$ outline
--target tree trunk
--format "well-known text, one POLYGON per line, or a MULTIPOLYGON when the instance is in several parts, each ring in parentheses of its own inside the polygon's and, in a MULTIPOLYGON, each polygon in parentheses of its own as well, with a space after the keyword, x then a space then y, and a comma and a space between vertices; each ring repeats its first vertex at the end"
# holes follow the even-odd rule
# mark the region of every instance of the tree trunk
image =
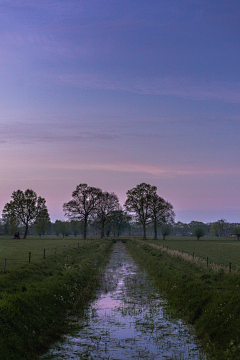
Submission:
POLYGON ((157 240, 157 222, 158 221, 154 220, 154 240, 157 240))
POLYGON ((27 239, 26 238, 28 231, 28 224, 26 224, 25 227, 25 231, 23 239, 27 239))
POLYGON ((165 235, 163 235, 163 240, 165 240, 165 235))
POLYGON ((87 220, 85 217, 84 222, 84 228, 83 235, 83 239, 86 240, 87 232, 87 220))
POLYGON ((199 241, 200 237, 197 237, 197 241, 199 241))
POLYGON ((102 221, 101 234, 101 239, 105 238, 104 237, 104 227, 105 223, 106 222, 102 221))
POLYGON ((143 239, 146 240, 146 226, 147 225, 143 224, 143 239))

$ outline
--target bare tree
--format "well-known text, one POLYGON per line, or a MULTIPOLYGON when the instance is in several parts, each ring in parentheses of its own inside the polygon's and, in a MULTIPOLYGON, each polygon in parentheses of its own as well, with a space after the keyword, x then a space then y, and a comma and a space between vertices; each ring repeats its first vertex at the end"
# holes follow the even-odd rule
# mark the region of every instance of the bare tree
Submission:
POLYGON ((79 184, 76 189, 72 194, 72 199, 67 203, 63 203, 63 208, 66 217, 70 220, 74 220, 83 221, 83 238, 86 239, 87 233, 87 228, 88 222, 93 216, 96 210, 97 203, 99 202, 100 196, 102 194, 102 190, 98 188, 88 186, 87 184, 79 184))

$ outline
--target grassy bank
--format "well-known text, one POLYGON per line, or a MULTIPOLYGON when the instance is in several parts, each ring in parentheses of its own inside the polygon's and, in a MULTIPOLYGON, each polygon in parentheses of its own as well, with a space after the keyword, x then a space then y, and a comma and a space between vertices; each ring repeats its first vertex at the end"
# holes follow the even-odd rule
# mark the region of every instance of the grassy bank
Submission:
POLYGON ((240 359, 240 276, 233 273, 227 274, 222 270, 216 272, 211 269, 202 268, 193 263, 154 248, 149 245, 133 241, 128 241, 127 246, 133 257, 155 278, 156 284, 166 295, 170 305, 174 308, 191 323, 195 325, 197 335, 202 338, 204 344, 209 354, 209 359, 240 359))
POLYGON ((82 247, 73 249, 53 255, 41 260, 13 269, 5 274, 0 276, 0 359, 9 360, 14 359, 37 359, 38 354, 43 352, 68 329, 69 325, 68 317, 76 310, 78 313, 91 295, 98 281, 99 267, 110 251, 112 240, 104 240, 91 242, 82 247))

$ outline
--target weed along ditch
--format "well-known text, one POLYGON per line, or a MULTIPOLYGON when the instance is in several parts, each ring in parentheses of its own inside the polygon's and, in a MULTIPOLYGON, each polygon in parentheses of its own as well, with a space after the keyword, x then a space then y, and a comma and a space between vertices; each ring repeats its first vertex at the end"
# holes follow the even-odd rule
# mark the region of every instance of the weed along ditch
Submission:
POLYGON ((187 326, 176 314, 168 304, 165 298, 156 286, 152 277, 148 275, 145 269, 133 258, 134 244, 130 241, 125 244, 118 240, 114 245, 109 260, 103 269, 97 290, 85 306, 84 313, 80 316, 75 318, 76 323, 74 329, 60 341, 54 344, 49 351, 40 357, 41 360, 54 359, 153 359, 187 359, 191 360, 198 359, 207 359, 192 327, 187 326))

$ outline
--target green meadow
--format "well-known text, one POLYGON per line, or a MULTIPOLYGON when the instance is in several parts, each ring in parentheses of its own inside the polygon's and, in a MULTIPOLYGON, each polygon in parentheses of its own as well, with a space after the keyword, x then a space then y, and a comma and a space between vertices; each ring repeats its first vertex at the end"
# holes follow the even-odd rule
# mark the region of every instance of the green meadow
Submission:
POLYGON ((63 240, 61 236, 52 235, 42 236, 43 237, 29 235, 26 239, 12 239, 12 236, 0 236, 0 277, 2 272, 4 263, 4 259, 7 259, 6 268, 6 273, 21 266, 29 263, 29 252, 31 252, 31 263, 43 259, 45 248, 45 254, 46 258, 52 255, 58 254, 64 251, 64 245, 65 247, 65 251, 67 251, 75 247, 75 248, 83 246, 83 245, 91 242, 91 239, 95 239, 98 237, 89 237, 87 241, 83 241, 81 236, 68 236, 63 240))
POLYGON ((208 257, 210 263, 213 263, 227 267, 230 261, 232 264, 232 269, 240 266, 240 241, 237 241, 237 237, 204 237, 197 241, 195 237, 166 237, 166 240, 153 240, 148 238, 147 242, 162 246, 167 247, 171 250, 175 250, 182 251, 190 255, 194 254, 196 256, 202 259, 206 259, 208 257))

